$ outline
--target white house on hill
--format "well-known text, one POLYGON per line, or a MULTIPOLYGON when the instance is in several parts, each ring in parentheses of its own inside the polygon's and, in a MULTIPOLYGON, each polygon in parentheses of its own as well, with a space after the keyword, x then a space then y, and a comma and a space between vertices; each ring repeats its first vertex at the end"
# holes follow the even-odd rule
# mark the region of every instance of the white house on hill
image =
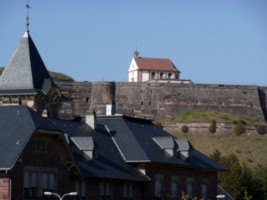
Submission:
POLYGON ((135 51, 134 56, 131 62, 128 72, 128 81, 131 82, 142 82, 158 80, 179 80, 180 72, 175 66, 170 59, 166 58, 149 58, 139 57, 139 52, 135 51))

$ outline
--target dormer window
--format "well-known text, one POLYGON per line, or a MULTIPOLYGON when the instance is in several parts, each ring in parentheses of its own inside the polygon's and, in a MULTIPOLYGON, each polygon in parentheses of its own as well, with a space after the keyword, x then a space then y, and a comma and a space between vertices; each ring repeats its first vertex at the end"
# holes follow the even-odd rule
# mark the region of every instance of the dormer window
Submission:
POLYGON ((95 158, 97 153, 95 145, 92 137, 71 137, 71 139, 77 148, 85 154, 87 158, 91 159, 95 158))
POLYGON ((191 157, 191 147, 187 139, 177 139, 170 136, 166 136, 168 137, 158 137, 152 138, 158 146, 171 156, 174 156, 179 157, 182 159, 186 159, 190 157, 191 157))
POLYGON ((175 144, 173 138, 173 137, 168 136, 170 137, 156 137, 152 139, 158 144, 158 146, 171 156, 175 156, 176 149, 175 144))

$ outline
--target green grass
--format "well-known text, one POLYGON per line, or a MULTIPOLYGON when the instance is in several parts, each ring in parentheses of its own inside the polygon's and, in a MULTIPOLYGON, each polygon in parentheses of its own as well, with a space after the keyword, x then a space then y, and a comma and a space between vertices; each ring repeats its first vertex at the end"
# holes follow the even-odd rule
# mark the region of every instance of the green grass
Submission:
POLYGON ((267 124, 264 121, 257 118, 230 113, 222 112, 214 110, 196 109, 195 110, 191 110, 185 111, 178 115, 174 117, 162 120, 159 122, 171 122, 176 123, 174 122, 187 123, 209 123, 213 121, 214 120, 219 123, 234 123, 240 120, 244 121, 247 124, 255 125, 262 124, 267 124))
POLYGON ((249 136, 242 135, 240 136, 223 136, 211 134, 193 134, 171 133, 178 138, 185 138, 189 140, 196 149, 208 156, 209 156, 217 149, 224 155, 228 155, 233 152, 239 158, 240 162, 246 164, 248 167, 253 168, 259 164, 262 165, 267 165, 267 137, 259 135, 249 136))

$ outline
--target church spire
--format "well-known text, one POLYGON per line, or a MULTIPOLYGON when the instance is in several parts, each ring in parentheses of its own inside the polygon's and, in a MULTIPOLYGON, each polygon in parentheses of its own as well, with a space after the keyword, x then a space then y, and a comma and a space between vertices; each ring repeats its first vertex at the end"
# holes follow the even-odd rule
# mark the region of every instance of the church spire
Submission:
POLYGON ((29 10, 31 7, 29 5, 29 0, 28 3, 26 5, 27 10, 26 23, 26 31, 29 32, 29 10))

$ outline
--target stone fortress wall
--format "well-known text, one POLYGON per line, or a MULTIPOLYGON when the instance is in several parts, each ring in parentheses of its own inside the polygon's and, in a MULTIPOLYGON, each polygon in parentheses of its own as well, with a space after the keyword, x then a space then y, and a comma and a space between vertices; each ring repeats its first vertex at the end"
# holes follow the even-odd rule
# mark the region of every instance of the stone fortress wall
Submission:
POLYGON ((152 119, 159 119, 174 116, 186 110, 193 109, 212 109, 227 112, 233 112, 256 117, 262 119, 267 119, 267 87, 263 87, 244 85, 228 85, 206 84, 163 83, 155 82, 97 82, 56 82, 60 88, 64 98, 63 99, 60 114, 63 118, 71 115, 84 117, 89 110, 93 110, 99 115, 106 115, 106 105, 113 104, 116 108, 116 113, 131 116, 152 119))

